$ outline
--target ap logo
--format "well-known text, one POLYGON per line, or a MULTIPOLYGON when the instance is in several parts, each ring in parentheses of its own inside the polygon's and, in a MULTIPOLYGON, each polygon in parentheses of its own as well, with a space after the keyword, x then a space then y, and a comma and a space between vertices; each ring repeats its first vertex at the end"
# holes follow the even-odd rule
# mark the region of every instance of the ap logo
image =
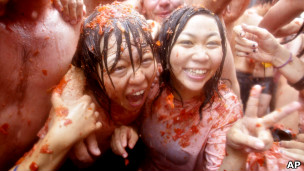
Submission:
POLYGON ((301 162, 296 160, 297 161, 289 161, 286 167, 288 169, 297 169, 300 165, 301 167, 301 162))

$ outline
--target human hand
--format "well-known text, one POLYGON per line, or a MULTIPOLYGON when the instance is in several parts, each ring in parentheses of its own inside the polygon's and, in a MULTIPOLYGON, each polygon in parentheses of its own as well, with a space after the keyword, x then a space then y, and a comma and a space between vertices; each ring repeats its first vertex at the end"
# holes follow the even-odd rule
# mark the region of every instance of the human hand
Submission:
POLYGON ((127 126, 122 126, 120 127, 115 129, 113 135, 112 133, 111 145, 112 151, 116 154, 122 156, 123 158, 127 158, 128 154, 125 149, 127 146, 127 144, 130 149, 133 149, 135 145, 138 140, 138 135, 134 128, 127 126))
POLYGON ((53 0, 53 3, 56 9, 61 12, 64 20, 74 25, 81 21, 82 21, 82 17, 86 14, 86 8, 84 4, 83 0, 53 0))
POLYGON ((293 102, 285 106, 281 109, 276 110, 273 112, 268 114, 261 118, 257 118, 259 99, 262 89, 260 85, 255 85, 251 90, 249 99, 247 103, 247 106, 244 117, 236 122, 228 132, 227 135, 227 146, 233 149, 242 151, 246 153, 253 151, 264 151, 270 148, 273 142, 273 138, 269 129, 271 127, 280 120, 289 114, 297 110, 302 106, 297 102, 293 102))
POLYGON ((80 141, 76 144, 75 144, 70 152, 70 157, 75 164, 79 167, 81 168, 86 167, 93 163, 97 157, 101 154, 101 152, 98 146, 98 144, 95 133, 90 134, 87 138, 80 141))
POLYGON ((296 140, 286 141, 280 141, 280 146, 284 148, 280 148, 280 152, 296 160, 298 160, 302 162, 304 162, 304 134, 298 134, 296 140))
POLYGON ((280 53, 282 53, 278 50, 282 47, 275 37, 265 29, 260 27, 247 25, 243 24, 243 25, 236 26, 234 27, 234 31, 236 34, 235 40, 236 44, 235 46, 236 52, 236 56, 241 57, 247 57, 251 58, 260 62, 264 62, 273 63, 274 59, 274 58, 279 57, 280 53))
POLYGON ((51 100, 53 105, 49 116, 48 120, 45 125, 40 131, 38 135, 43 138, 49 129, 58 134, 57 136, 63 139, 65 138, 71 142, 78 141, 83 138, 87 136, 92 132, 97 129, 101 127, 101 123, 96 121, 99 114, 95 110, 95 105, 89 96, 83 94, 84 89, 85 85, 85 77, 81 69, 72 66, 67 73, 54 90, 52 96, 51 100), (75 132, 75 129, 80 134, 70 133, 71 132, 75 132), (58 136, 65 133, 67 133, 67 135, 58 136))
POLYGON ((85 77, 81 69, 72 66, 56 88, 54 89, 51 100, 53 105, 51 113, 50 118, 49 128, 57 132, 55 134, 62 134, 62 138, 69 139, 74 142, 78 141, 86 137, 91 133, 101 127, 101 123, 97 121, 99 113, 95 109, 95 105, 92 101, 91 97, 83 94, 84 89, 85 85, 85 77), (72 134, 69 132, 75 132, 72 134))

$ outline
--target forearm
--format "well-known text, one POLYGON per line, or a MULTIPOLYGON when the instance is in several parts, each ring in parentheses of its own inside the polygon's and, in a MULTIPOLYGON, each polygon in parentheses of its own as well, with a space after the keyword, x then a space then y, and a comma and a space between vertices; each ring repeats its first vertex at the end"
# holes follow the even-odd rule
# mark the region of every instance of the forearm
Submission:
POLYGON ((232 148, 227 145, 226 148, 226 154, 221 165, 220 170, 221 171, 242 171, 246 170, 246 164, 248 153, 246 153, 241 150, 236 150, 232 148))
POLYGON ((46 170, 44 171, 56 170, 62 162, 72 145, 67 142, 61 142, 56 135, 49 132, 44 138, 39 140, 34 146, 31 151, 30 151, 22 158, 17 163, 11 170, 12 171, 17 167, 19 167, 15 170, 30 171, 35 170, 36 167, 39 171, 41 171, 46 170))
POLYGON ((286 0, 280 0, 277 4, 272 7, 266 14, 261 22, 260 21, 259 27, 261 27, 265 28, 270 32, 274 34, 277 30, 286 24, 288 24, 290 22, 303 11, 303 2, 300 2, 303 0, 292 0, 294 1, 286 0))
POLYGON ((274 58, 272 64, 276 67, 282 66, 283 65, 287 62, 288 63, 284 66, 280 68, 278 68, 279 72, 292 84, 298 82, 304 75, 304 65, 302 61, 294 55, 289 52, 290 51, 282 46, 280 46, 276 56, 274 58), (288 62, 290 57, 290 55, 292 55, 291 58, 290 62, 288 62))

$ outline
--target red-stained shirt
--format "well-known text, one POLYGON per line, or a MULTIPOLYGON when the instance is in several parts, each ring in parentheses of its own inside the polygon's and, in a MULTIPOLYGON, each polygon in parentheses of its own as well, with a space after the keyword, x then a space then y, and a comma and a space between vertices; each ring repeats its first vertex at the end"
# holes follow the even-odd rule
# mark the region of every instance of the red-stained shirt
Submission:
POLYGON ((151 102, 146 109, 141 130, 142 139, 148 147, 149 152, 142 170, 163 170, 187 171, 194 170, 218 170, 225 155, 225 151, 226 133, 236 120, 242 116, 242 109, 237 97, 224 84, 220 84, 219 89, 222 99, 217 95, 214 96, 214 102, 210 108, 203 110, 202 115, 202 120, 200 120, 199 113, 199 108, 202 103, 201 99, 194 99, 184 102, 184 106, 179 100, 173 99, 170 91, 164 90, 155 102, 153 106, 153 113, 151 110, 151 102))

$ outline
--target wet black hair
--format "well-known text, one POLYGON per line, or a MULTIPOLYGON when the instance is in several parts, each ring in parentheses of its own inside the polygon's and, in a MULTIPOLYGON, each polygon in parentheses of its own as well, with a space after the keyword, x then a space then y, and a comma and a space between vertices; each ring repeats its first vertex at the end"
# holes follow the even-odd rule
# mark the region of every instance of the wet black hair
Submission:
MULTIPOLYGON (((214 100, 215 93, 219 94, 218 87, 219 81, 221 76, 226 55, 226 40, 224 28, 220 20, 217 15, 206 9, 202 7, 183 7, 176 10, 163 22, 161 30, 159 34, 159 40, 161 45, 158 50, 161 62, 163 69, 163 71, 160 76, 160 94, 164 88, 164 87, 168 88, 172 92, 176 92, 179 96, 182 99, 179 93, 176 89, 171 83, 170 80, 172 79, 170 73, 172 71, 171 68, 170 59, 171 51, 177 40, 180 34, 183 30, 188 22, 193 16, 198 15, 206 15, 214 18, 217 24, 220 34, 223 53, 223 57, 220 65, 213 77, 208 80, 203 88, 202 93, 206 96, 202 104, 199 109, 199 115, 202 120, 202 112, 203 108, 209 104, 210 108, 214 100)), ((183 100, 181 100, 181 101, 183 105, 183 100)))
POLYGON ((111 111, 111 100, 107 94, 104 83, 104 73, 108 74, 113 87, 115 87, 110 76, 111 73, 115 67, 121 56, 123 40, 126 43, 133 71, 135 71, 132 53, 131 46, 135 46, 138 52, 140 64, 142 62, 143 50, 144 46, 150 46, 154 57, 155 50, 149 26, 143 16, 129 6, 116 2, 115 2, 110 5, 98 6, 93 13, 84 20, 80 37, 72 62, 76 67, 82 68, 86 77, 87 85, 88 89, 92 90, 95 97, 101 107, 110 115, 111 111), (111 67, 107 65, 107 61, 109 45, 109 38, 114 34, 117 46, 115 62, 111 67))

